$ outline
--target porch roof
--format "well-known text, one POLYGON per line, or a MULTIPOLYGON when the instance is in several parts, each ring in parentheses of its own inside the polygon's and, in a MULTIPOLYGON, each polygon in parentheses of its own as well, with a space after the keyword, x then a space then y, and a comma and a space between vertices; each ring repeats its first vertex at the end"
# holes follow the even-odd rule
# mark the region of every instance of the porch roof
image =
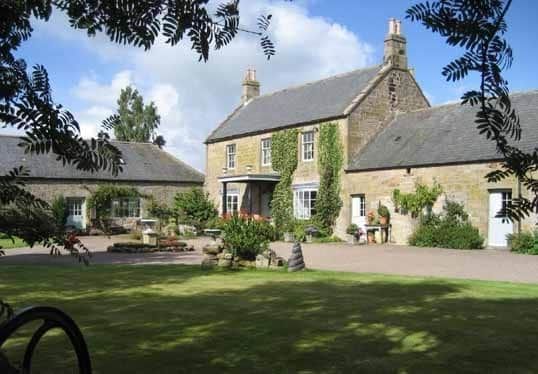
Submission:
POLYGON ((231 176, 226 175, 218 177, 218 180, 223 183, 237 183, 260 182, 271 182, 276 183, 280 181, 280 175, 276 174, 246 174, 242 175, 229 175, 231 176))

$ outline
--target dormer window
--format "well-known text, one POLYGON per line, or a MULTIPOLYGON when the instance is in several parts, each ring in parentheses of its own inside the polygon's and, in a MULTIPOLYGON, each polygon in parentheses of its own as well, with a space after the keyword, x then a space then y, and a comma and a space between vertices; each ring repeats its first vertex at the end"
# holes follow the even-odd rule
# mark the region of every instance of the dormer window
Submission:
POLYGON ((234 144, 230 144, 226 146, 226 164, 228 169, 235 169, 236 160, 236 145, 234 144))

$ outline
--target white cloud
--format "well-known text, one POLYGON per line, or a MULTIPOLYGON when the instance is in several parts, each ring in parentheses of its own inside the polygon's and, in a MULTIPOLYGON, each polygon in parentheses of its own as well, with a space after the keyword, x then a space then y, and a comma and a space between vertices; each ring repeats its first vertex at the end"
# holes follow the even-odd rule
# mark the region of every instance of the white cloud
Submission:
MULTIPOLYGON (((88 122, 92 117, 88 111, 93 107, 114 108, 121 88, 134 83, 147 101, 154 100, 162 117, 160 132, 167 141, 167 149, 183 160, 200 169, 204 168, 205 151, 203 142, 207 135, 238 105, 241 92, 241 82, 246 68, 256 68, 261 85, 262 94, 290 86, 367 66, 373 63, 374 49, 345 27, 324 18, 310 15, 305 2, 289 2, 265 0, 253 0, 241 3, 241 20, 246 28, 254 28, 257 15, 270 13, 274 16, 270 31, 278 53, 268 62, 263 54, 257 37, 242 32, 230 45, 219 51, 211 51, 209 63, 198 62, 198 56, 191 50, 188 40, 178 46, 172 47, 161 42, 156 44, 149 52, 133 48, 113 47, 101 37, 87 42, 98 57, 124 64, 129 61, 128 70, 122 70, 106 83, 99 83, 99 76, 83 77, 73 91, 80 100, 87 103, 88 110, 83 111, 85 132, 93 131, 88 122), (101 44, 108 44, 108 48, 101 48, 101 44)), ((71 37, 81 37, 79 33, 71 37)))
POLYGON ((73 89, 73 93, 80 99, 94 104, 96 103, 104 105, 110 105, 116 102, 122 89, 129 85, 133 85, 132 72, 128 70, 121 71, 114 76, 110 84, 102 84, 97 81, 98 78, 94 72, 91 77, 83 77, 73 89))

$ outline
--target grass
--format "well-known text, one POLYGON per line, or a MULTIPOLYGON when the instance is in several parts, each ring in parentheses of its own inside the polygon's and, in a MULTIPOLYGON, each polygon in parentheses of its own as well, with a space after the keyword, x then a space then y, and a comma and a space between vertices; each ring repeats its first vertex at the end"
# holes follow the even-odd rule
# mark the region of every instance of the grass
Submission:
POLYGON ((0 238, 0 247, 3 249, 10 249, 24 247, 29 246, 22 239, 15 237, 14 240, 7 238, 0 238))
MULTIPOLYGON (((90 349, 95 373, 437 373, 525 373, 538 372, 536 349, 538 345, 538 285, 450 280, 311 271, 293 274, 258 271, 224 272, 203 272, 198 267, 178 266, 111 266, 81 267, 3 266, 0 270, 0 296, 17 307, 41 304, 57 306, 68 312, 81 327, 90 349)), ((35 369, 42 373, 66 373, 74 366, 74 358, 64 337, 58 333, 45 337, 36 354, 35 369)), ((6 353, 13 360, 22 356, 29 330, 9 342, 6 353)))

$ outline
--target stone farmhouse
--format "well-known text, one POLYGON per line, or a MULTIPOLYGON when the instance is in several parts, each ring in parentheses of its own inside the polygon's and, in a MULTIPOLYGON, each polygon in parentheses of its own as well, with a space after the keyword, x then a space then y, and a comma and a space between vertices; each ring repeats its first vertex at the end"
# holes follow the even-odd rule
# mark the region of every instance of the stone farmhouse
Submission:
MULTIPOLYGON (((24 149, 18 146, 20 137, 0 135, 0 172, 5 173, 16 167, 25 166, 29 171, 29 175, 25 178, 26 188, 36 196, 50 203, 56 196, 63 195, 67 200, 69 213, 68 225, 83 229, 88 227, 93 214, 87 207, 87 199, 100 185, 107 184, 133 187, 144 196, 152 196, 157 202, 171 205, 176 193, 198 186, 203 187, 204 175, 168 153, 149 143, 112 142, 122 153, 123 171, 116 177, 105 171, 93 173, 78 170, 72 166, 64 166, 51 154, 43 155, 25 154, 24 149)), ((113 199, 111 209, 113 222, 118 225, 130 227, 142 217, 146 217, 144 198, 129 198, 113 199)))
MULTIPOLYGON (((257 215, 270 217, 272 192, 280 176, 271 168, 271 135, 287 128, 298 128, 298 166, 293 177, 294 211, 296 218, 307 219, 313 216, 319 179, 316 158, 320 124, 328 122, 338 123, 343 145, 344 166, 341 175, 341 197, 343 205, 334 230, 337 235, 344 235, 349 223, 365 225, 367 212, 376 209, 381 202, 391 211, 392 241, 405 244, 416 223, 411 217, 395 212, 391 194, 396 188, 404 192, 414 191, 416 182, 428 185, 438 182, 444 191, 434 206, 434 211, 440 211, 446 199, 462 202, 470 216, 471 223, 478 227, 488 246, 506 246, 506 234, 522 229, 532 229, 536 223, 536 216, 514 223, 497 215, 503 204, 509 204, 512 197, 527 193, 516 180, 506 180, 501 183, 488 183, 484 176, 499 166, 500 158, 493 143, 479 134, 474 123, 475 113, 472 108, 456 104, 431 107, 408 65, 406 49, 406 38, 402 35, 399 21, 391 20, 384 44, 384 61, 379 65, 353 71, 318 81, 260 96, 260 86, 253 71, 248 71, 244 81, 241 103, 206 139, 207 162, 205 187, 222 212, 243 211, 257 215)), ((513 102, 521 117, 523 136, 517 146, 532 151, 538 143, 538 91, 514 94, 513 102)))

